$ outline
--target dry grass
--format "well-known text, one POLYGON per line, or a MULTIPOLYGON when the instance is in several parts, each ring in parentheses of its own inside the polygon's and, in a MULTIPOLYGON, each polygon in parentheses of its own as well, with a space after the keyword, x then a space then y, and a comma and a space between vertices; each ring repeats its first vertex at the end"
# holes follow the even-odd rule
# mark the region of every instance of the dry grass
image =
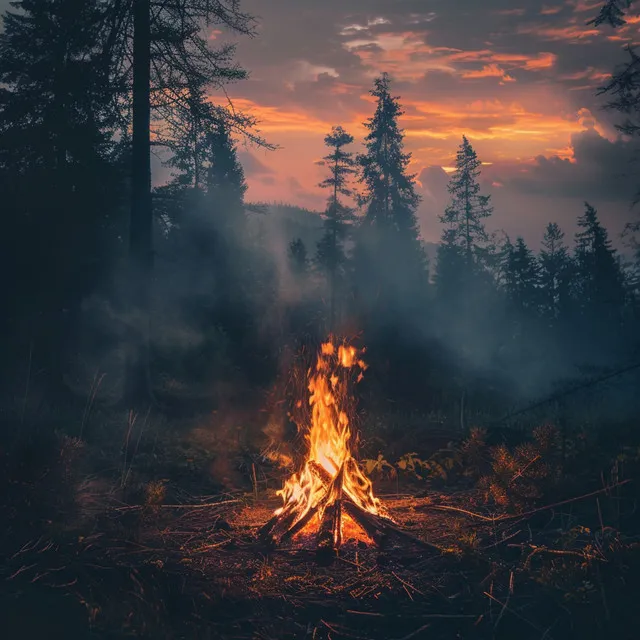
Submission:
MULTIPOLYGON (((1 613, 7 620, 8 638, 56 637, 54 617, 58 614, 61 637, 125 638, 199 638, 408 640, 412 638, 517 638, 542 640, 614 636, 624 639, 640 620, 634 598, 640 587, 640 529, 634 503, 639 498, 634 484, 622 484, 637 454, 618 459, 601 484, 566 490, 555 484, 552 497, 541 490, 555 472, 540 474, 553 446, 551 431, 536 435, 537 449, 505 450, 484 445, 480 434, 462 449, 465 472, 508 489, 508 503, 488 498, 485 488, 459 473, 460 484, 437 489, 411 486, 403 481, 402 490, 416 495, 385 495, 384 500, 395 521, 415 536, 437 546, 441 551, 426 550, 402 539, 389 539, 383 550, 347 543, 332 566, 318 566, 312 547, 297 543, 271 552, 257 544, 256 533, 279 504, 265 484, 251 481, 253 469, 238 471, 240 489, 225 493, 211 477, 228 475, 227 468, 211 469, 213 456, 202 439, 174 442, 141 419, 123 423, 116 451, 96 451, 76 439, 62 437, 42 466, 47 473, 7 479, 8 498, 2 506, 8 525, 2 533, 5 557, 0 559, 1 613), (30 635, 27 628, 32 619, 41 618, 43 629, 30 635), (537 491, 519 492, 520 483, 537 491)), ((281 479, 269 477, 269 487, 279 486, 281 479)))
MULTIPOLYGON (((149 484, 144 505, 121 505, 106 495, 96 514, 97 533, 56 541, 44 537, 27 542, 2 566, 2 581, 22 590, 37 583, 75 596, 85 606, 97 632, 135 630, 138 635, 159 638, 191 637, 242 638, 359 638, 466 637, 568 638, 575 611, 588 604, 594 611, 579 627, 596 624, 604 631, 613 604, 599 588, 612 588, 605 580, 596 581, 605 566, 638 552, 637 544, 610 530, 568 529, 558 534, 562 511, 558 505, 520 516, 485 510, 478 492, 434 493, 422 498, 394 496, 384 500, 396 521, 417 536, 441 547, 441 553, 430 552, 401 540, 391 540, 383 550, 348 543, 331 567, 318 567, 313 552, 298 544, 271 552, 257 546, 255 531, 269 518, 278 501, 269 498, 257 502, 241 493, 204 499, 188 504, 164 504, 164 484, 149 484), (546 525, 540 528, 535 521, 543 512, 546 525)), ((585 499, 589 504, 609 500, 610 489, 585 499)))

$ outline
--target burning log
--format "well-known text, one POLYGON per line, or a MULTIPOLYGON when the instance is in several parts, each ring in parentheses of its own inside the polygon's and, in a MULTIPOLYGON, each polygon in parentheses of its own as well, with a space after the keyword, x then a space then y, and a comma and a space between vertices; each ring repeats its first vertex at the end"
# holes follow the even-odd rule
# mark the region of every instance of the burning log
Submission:
POLYGON ((332 478, 331 474, 324 469, 321 465, 314 461, 309 461, 309 468, 312 473, 317 476, 320 481, 328 488, 332 483, 332 478))
POLYGON ((323 504, 332 484, 332 479, 328 472, 315 462, 311 462, 309 465, 310 470, 318 480, 324 486, 324 491, 319 500, 309 508, 307 512, 297 521, 298 514, 293 503, 289 503, 285 511, 278 511, 259 531, 259 538, 269 546, 273 546, 292 538, 307 525, 316 514, 322 504, 323 504))
POLYGON ((383 547, 387 538, 384 525, 381 519, 371 515, 361 509, 351 501, 347 501, 344 505, 344 510, 366 533, 377 546, 383 547))
POLYGON ((329 559, 333 552, 337 551, 340 547, 342 543, 342 504, 345 464, 343 464, 331 484, 327 493, 325 503, 326 505, 324 509, 317 538, 317 551, 319 559, 329 559))
POLYGON ((279 494, 283 497, 283 505, 261 529, 259 536, 270 545, 280 544, 301 534, 314 534, 318 560, 331 560, 342 545, 348 529, 349 537, 382 545, 390 535, 398 535, 424 546, 430 546, 398 528, 374 495, 372 485, 355 460, 353 453, 354 440, 349 419, 355 405, 349 390, 350 375, 356 370, 358 381, 366 367, 355 348, 344 344, 338 345, 332 340, 322 345, 315 367, 309 370, 311 421, 306 437, 309 445, 309 451, 302 470, 288 479, 279 494))

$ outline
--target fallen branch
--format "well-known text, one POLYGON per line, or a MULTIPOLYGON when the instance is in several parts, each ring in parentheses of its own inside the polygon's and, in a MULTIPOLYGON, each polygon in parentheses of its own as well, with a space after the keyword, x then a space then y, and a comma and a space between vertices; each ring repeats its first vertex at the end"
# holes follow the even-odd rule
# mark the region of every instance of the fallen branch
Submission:
POLYGON ((430 627, 430 624, 426 624, 412 632, 407 635, 406 635, 399 639, 397 640, 408 640, 411 638, 415 637, 430 627))
POLYGON ((613 489, 630 483, 632 479, 627 479, 589 493, 561 501, 525 512, 517 514, 505 514, 497 516, 487 516, 461 508, 444 505, 433 505, 425 504, 418 508, 457 512, 488 522, 500 522, 525 518, 538 513, 561 506, 606 493, 613 489))
POLYGON ((544 546, 540 546, 532 544, 508 544, 507 546, 512 548, 531 549, 531 553, 527 557, 524 566, 529 568, 532 557, 540 553, 546 553, 554 555, 569 556, 577 557, 583 560, 596 560, 604 562, 606 559, 581 551, 555 549, 544 546))
POLYGON ((508 602, 503 602, 499 600, 489 593, 485 591, 483 594, 484 595, 510 613, 526 623, 531 626, 534 630, 539 631, 543 631, 540 627, 523 616, 515 610, 507 606, 508 602))
POLYGON ((491 517, 480 514, 464 509, 456 507, 444 505, 430 505, 426 504, 424 505, 419 505, 418 508, 430 509, 444 511, 450 511, 464 514, 485 521, 490 522, 494 522, 502 517, 500 516, 495 516, 491 517))
POLYGON ((138 510, 152 507, 155 509, 159 508, 162 509, 190 509, 211 508, 226 505, 239 503, 243 502, 239 499, 232 499, 223 501, 198 504, 192 504, 152 505, 133 505, 113 508, 114 511, 125 511, 138 510))
POLYGON ((606 493, 615 488, 617 488, 630 483, 633 479, 626 479, 590 493, 561 501, 519 514, 500 516, 499 521, 511 520, 528 517, 544 511, 592 497, 606 493))

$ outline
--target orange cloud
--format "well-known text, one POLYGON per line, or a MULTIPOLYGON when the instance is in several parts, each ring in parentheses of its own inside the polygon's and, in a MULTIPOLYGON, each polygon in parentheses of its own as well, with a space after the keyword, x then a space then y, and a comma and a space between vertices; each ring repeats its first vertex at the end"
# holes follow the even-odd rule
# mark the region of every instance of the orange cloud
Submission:
POLYGON ((265 133, 298 132, 324 133, 330 130, 332 124, 316 117, 302 110, 284 109, 280 107, 261 105, 251 100, 240 98, 233 98, 233 105, 238 110, 256 118, 259 124, 258 128, 265 133))
POLYGON ((554 27, 543 25, 522 26, 517 32, 524 35, 534 35, 540 38, 551 41, 562 41, 571 43, 580 42, 589 42, 590 39, 602 35, 598 29, 575 24, 571 24, 563 27, 554 27))
MULTIPOLYGON (((559 76, 559 79, 565 81, 572 81, 589 80, 593 82, 593 85, 587 85, 590 86, 598 86, 607 81, 611 78, 611 73, 598 70, 593 67, 589 67, 585 69, 571 74, 559 76)), ((575 87, 570 88, 575 90, 575 87)))
POLYGON ((358 85, 340 82, 332 83, 329 89, 330 93, 334 95, 344 95, 356 93, 361 91, 362 87, 358 85))
POLYGON ((574 12, 588 12, 597 11, 602 5, 602 0, 569 0, 569 4, 573 6, 574 12))
MULTIPOLYGON (((543 93, 537 97, 531 96, 530 103, 544 105, 546 109, 529 108, 520 103, 495 100, 453 101, 441 102, 406 96, 401 99, 405 113, 399 122, 405 130, 407 149, 413 153, 416 168, 435 164, 448 166, 462 135, 468 135, 479 147, 480 156, 485 162, 525 160, 541 154, 569 157, 569 140, 571 135, 590 128, 601 130, 592 113, 587 109, 563 113, 562 103, 543 93)), ((319 179, 314 161, 324 153, 323 138, 333 124, 343 124, 360 142, 365 134, 362 124, 373 112, 372 106, 350 115, 347 122, 329 122, 312 114, 309 109, 293 105, 279 107, 261 104, 242 98, 233 99, 235 107, 256 117, 259 121, 259 128, 268 139, 283 148, 270 156, 270 164, 275 163, 276 172, 281 175, 296 176, 305 189, 313 192, 319 179)), ((260 184, 254 178, 252 194, 276 193, 278 186, 260 184)), ((361 101, 370 101, 371 97, 363 93, 361 101)))
POLYGON ((625 24, 618 28, 615 33, 606 36, 608 41, 617 42, 633 43, 634 39, 638 36, 638 29, 637 25, 640 24, 640 15, 630 15, 625 17, 625 24))
POLYGON ((554 15, 561 12, 563 10, 563 6, 543 6, 539 13, 542 15, 554 15))
POLYGON ((524 69, 531 71, 535 71, 543 69, 548 69, 554 66, 557 60, 557 55, 550 53, 540 53, 537 57, 533 57, 527 60, 524 65, 524 69))
POLYGON ((436 164, 443 166, 449 165, 462 134, 470 137, 484 162, 523 162, 540 155, 552 155, 560 149, 562 157, 567 157, 567 150, 571 135, 592 127, 599 128, 589 111, 562 113, 562 108, 551 99, 540 101, 549 107, 547 113, 529 109, 520 104, 503 102, 496 100, 479 100, 468 103, 442 103, 417 100, 402 100, 408 114, 403 117, 402 124, 405 128, 407 148, 414 153, 414 158, 426 166, 436 164))
POLYGON ((557 56, 549 52, 543 52, 536 55, 497 53, 490 50, 478 50, 462 51, 458 50, 448 56, 452 62, 481 62, 501 64, 532 71, 551 68, 557 60, 557 56))
POLYGON ((376 74, 380 68, 384 68, 399 80, 416 80, 422 78, 426 72, 435 70, 454 73, 456 69, 447 60, 446 55, 441 55, 439 51, 427 45, 421 35, 410 32, 385 34, 366 39, 356 39, 345 43, 345 47, 360 58, 363 63, 376 74))
POLYGON ((467 79, 473 79, 494 77, 498 78, 503 82, 512 82, 516 80, 508 74, 496 64, 490 64, 482 67, 481 69, 464 71, 461 77, 467 79))
POLYGON ((466 78, 497 77, 505 76, 502 81, 509 81, 507 71, 518 69, 534 72, 554 67, 557 57, 554 53, 544 52, 535 55, 498 53, 488 49, 467 51, 442 47, 431 47, 426 43, 422 35, 409 32, 379 35, 367 39, 356 38, 346 43, 345 47, 359 57, 361 61, 375 73, 382 68, 387 69, 396 79, 409 81, 421 79, 428 71, 441 71, 466 78), (474 69, 470 70, 464 65, 482 62, 486 69, 484 74, 474 69), (496 65, 509 67, 499 76, 496 71, 496 65))

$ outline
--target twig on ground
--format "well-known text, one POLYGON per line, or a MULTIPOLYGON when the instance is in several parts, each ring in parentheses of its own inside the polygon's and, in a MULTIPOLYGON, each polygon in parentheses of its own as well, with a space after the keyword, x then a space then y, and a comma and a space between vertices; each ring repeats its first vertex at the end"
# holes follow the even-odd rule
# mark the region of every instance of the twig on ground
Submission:
POLYGON ((546 553, 554 555, 569 556, 577 557, 583 560, 594 560, 605 561, 604 558, 601 558, 592 554, 589 554, 583 551, 564 550, 549 548, 544 546, 540 546, 532 544, 509 544, 508 547, 526 549, 531 549, 532 551, 526 560, 524 566, 528 567, 533 556, 539 553, 546 553))
POLYGON ((542 629, 532 622, 523 616, 515 610, 507 606, 507 602, 504 603, 499 600, 489 593, 485 591, 484 594, 486 596, 491 600, 502 607, 507 611, 520 619, 525 622, 530 626, 537 631, 542 631, 542 629))
POLYGON ((399 577, 396 573, 392 571, 392 575, 402 584, 408 588, 409 588, 415 592, 423 596, 425 596, 425 594, 421 591, 408 582, 399 577))
POLYGON ((517 514, 507 514, 491 517, 480 514, 464 509, 447 505, 421 505, 420 508, 438 510, 457 512, 488 522, 502 522, 510 520, 515 520, 528 517, 544 511, 609 492, 610 490, 630 483, 632 479, 627 479, 598 490, 551 504, 540 507, 529 511, 517 514))
MULTIPOLYGON (((225 501, 197 504, 183 504, 161 505, 151 505, 154 509, 158 508, 163 509, 191 509, 210 508, 242 502, 240 499, 234 499, 225 501)), ((117 507, 112 510, 116 511, 128 511, 144 509, 149 507, 149 505, 127 505, 129 506, 117 507)))
POLYGON ((426 624, 412 632, 396 640, 408 640, 415 637, 420 633, 430 627, 430 624, 426 624))

